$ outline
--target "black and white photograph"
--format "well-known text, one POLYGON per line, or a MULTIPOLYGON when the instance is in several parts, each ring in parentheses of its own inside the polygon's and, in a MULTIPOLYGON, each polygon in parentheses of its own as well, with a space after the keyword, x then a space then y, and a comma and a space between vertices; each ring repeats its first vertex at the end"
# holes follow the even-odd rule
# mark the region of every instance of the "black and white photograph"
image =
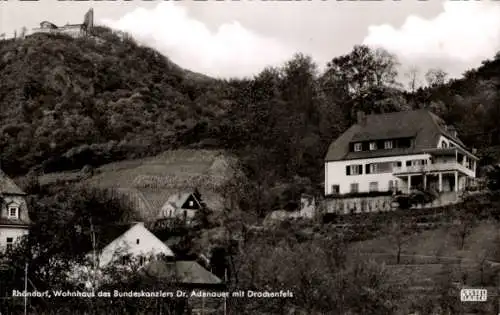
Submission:
POLYGON ((162 0, 154 1, 0 0, 0 315, 121 314, 154 315, 500 315, 500 2, 489 0, 162 0))

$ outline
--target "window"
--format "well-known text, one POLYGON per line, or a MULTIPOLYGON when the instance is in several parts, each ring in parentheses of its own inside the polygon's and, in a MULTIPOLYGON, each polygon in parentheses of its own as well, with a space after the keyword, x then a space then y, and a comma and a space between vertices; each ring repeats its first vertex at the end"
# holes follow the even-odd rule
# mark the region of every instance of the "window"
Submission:
POLYGON ((412 165, 412 161, 406 161, 406 166, 411 166, 412 165))
POLYGON ((372 150, 376 150, 377 148, 376 142, 370 142, 369 145, 369 149, 372 150))
POLYGON ((426 159, 422 159, 420 160, 413 160, 411 161, 411 165, 416 166, 426 165, 427 164, 427 160, 426 159))
POLYGON ((389 181, 388 189, 389 191, 393 191, 394 192, 395 190, 394 181, 392 180, 389 181))
POLYGON ((339 194, 339 192, 340 188, 339 185, 332 185, 332 194, 339 194))
POLYGON ((189 201, 189 205, 190 207, 194 206, 194 202, 193 201, 189 201))
POLYGON ((362 201, 361 199, 361 205, 360 203, 361 209, 361 211, 364 212, 367 210, 367 202, 364 198, 362 201))
POLYGON ((130 263, 131 259, 131 256, 127 254, 128 255, 124 255, 121 257, 121 261, 122 265, 126 265, 130 263))
POLYGON ((447 148, 447 143, 444 141, 441 142, 441 147, 443 148, 447 148))
POLYGON ((358 175, 363 174, 362 165, 353 165, 354 166, 351 166, 353 176, 354 175, 358 175))
POLYGON ((378 182, 370 182, 369 185, 369 191, 371 192, 378 191, 378 182))
POLYGON ((353 183, 350 185, 350 189, 351 193, 357 193, 359 190, 359 184, 357 183, 353 183))
POLYGON ((11 218, 16 218, 16 220, 19 216, 19 207, 17 206, 9 206, 8 209, 8 217, 11 218))
POLYGON ((140 239, 136 239, 136 244, 139 244, 140 243, 140 239))
POLYGON ((7 237, 6 240, 6 247, 7 251, 8 251, 12 250, 13 244, 13 238, 11 237, 7 237))
POLYGON ((393 147, 393 142, 390 140, 386 141, 384 143, 384 149, 392 149, 393 147))
POLYGON ((380 172, 379 167, 380 167, 380 163, 373 163, 371 164, 366 164, 366 169, 365 173, 368 174, 373 174, 378 173, 380 172))
POLYGON ((362 174, 363 169, 362 165, 349 165, 347 166, 346 167, 346 175, 358 175, 362 174))
POLYGON ((354 146, 354 151, 357 152, 362 151, 362 144, 360 143, 355 143, 354 146))
POLYGON ((142 265, 145 263, 145 257, 144 256, 140 256, 139 259, 139 264, 142 265))

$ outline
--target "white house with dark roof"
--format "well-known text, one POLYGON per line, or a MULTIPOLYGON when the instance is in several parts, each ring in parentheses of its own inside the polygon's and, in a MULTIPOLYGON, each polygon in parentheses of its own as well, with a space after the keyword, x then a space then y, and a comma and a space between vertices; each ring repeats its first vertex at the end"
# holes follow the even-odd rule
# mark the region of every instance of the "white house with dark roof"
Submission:
POLYGON ((12 248, 21 237, 28 234, 31 222, 29 216, 26 200, 25 201, 26 194, 0 169, 0 251, 12 248))
POLYGON ((203 208, 203 203, 201 199, 199 194, 193 189, 186 190, 181 190, 171 195, 161 208, 159 217, 156 219, 172 219, 176 218, 181 219, 186 223, 190 223, 195 216, 196 212, 203 208))
MULTIPOLYGON (((372 115, 358 114, 358 121, 331 144, 325 158, 325 195, 336 197, 352 197, 365 194, 376 195, 388 195, 398 192, 409 194, 413 189, 431 189, 441 194, 449 192, 456 193, 466 188, 476 176, 477 156, 459 140, 455 127, 447 125, 441 118, 426 110, 416 110, 372 115)), ((340 211, 349 212, 351 205, 342 205, 340 211)), ((373 206, 388 209, 388 204, 373 206)))
POLYGON ((88 260, 94 263, 89 265, 76 265, 68 274, 69 279, 77 283, 84 283, 87 287, 91 287, 91 280, 94 276, 101 278, 100 271, 110 266, 119 267, 126 266, 132 261, 137 261, 140 266, 144 266, 149 261, 159 256, 172 260, 176 257, 171 249, 146 228, 142 222, 133 222, 135 223, 115 225, 107 227, 95 235, 95 248, 91 249, 87 255, 88 260))

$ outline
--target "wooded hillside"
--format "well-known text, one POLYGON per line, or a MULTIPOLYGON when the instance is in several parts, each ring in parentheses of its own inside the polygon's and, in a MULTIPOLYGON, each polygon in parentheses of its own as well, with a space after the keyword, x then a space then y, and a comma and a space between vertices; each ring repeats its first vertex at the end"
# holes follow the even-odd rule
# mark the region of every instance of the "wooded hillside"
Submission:
POLYGON ((247 175, 260 187, 272 186, 277 182, 301 181, 312 187, 319 187, 323 177, 323 160, 328 144, 354 122, 357 110, 375 113, 427 107, 458 128, 459 134, 468 146, 479 148, 485 164, 496 160, 496 146, 500 145, 498 122, 500 118, 500 55, 464 75, 461 79, 449 81, 441 70, 427 72, 425 87, 418 89, 416 70, 402 73, 395 57, 385 51, 356 46, 349 54, 331 59, 324 72, 320 72, 311 57, 299 54, 285 64, 266 69, 253 78, 224 80, 217 80, 182 69, 152 49, 137 45, 130 36, 119 36, 108 29, 99 26, 94 37, 75 39, 61 35, 36 34, 25 39, 0 41, 0 157, 3 169, 13 176, 37 169, 49 172, 82 168, 85 164, 98 165, 120 160, 155 155, 167 149, 184 148, 224 149, 238 154, 246 167, 247 175), (411 79, 406 86, 396 79, 403 74, 411 79))

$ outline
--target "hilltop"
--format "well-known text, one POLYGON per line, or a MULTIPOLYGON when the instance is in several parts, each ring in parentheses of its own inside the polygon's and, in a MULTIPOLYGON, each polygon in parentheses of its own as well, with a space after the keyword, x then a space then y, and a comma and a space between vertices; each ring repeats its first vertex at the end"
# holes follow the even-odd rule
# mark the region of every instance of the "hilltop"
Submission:
POLYGON ((130 37, 121 36, 104 27, 96 27, 94 37, 74 39, 65 35, 35 34, 22 39, 0 41, 0 144, 2 166, 12 174, 21 174, 38 165, 46 171, 55 171, 80 168, 86 164, 100 164, 128 158, 153 155, 164 150, 191 143, 196 143, 199 139, 190 139, 186 134, 202 125, 209 125, 223 114, 230 104, 224 102, 225 83, 181 68, 167 58, 152 49, 138 45, 130 37))

